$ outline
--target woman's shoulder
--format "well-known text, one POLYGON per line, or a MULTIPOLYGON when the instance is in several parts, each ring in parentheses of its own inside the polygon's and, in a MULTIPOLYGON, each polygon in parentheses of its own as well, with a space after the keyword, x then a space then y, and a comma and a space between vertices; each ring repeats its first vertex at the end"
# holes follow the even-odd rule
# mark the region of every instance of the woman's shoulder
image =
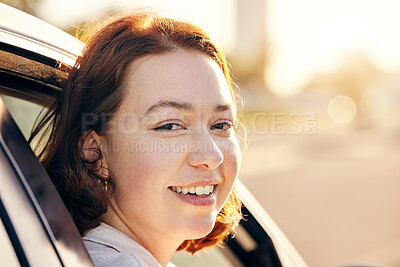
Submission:
POLYGON ((104 267, 113 266, 126 267, 130 266, 137 267, 145 267, 150 266, 134 255, 121 252, 117 251, 114 249, 106 246, 102 244, 95 243, 90 241, 84 240, 84 243, 87 249, 92 260, 96 267, 104 267))
POLYGON ((100 226, 89 231, 82 238, 85 245, 96 267, 109 266, 141 266, 145 267, 150 266, 160 266, 154 257, 150 253, 137 243, 116 229, 106 224, 102 223, 100 226))

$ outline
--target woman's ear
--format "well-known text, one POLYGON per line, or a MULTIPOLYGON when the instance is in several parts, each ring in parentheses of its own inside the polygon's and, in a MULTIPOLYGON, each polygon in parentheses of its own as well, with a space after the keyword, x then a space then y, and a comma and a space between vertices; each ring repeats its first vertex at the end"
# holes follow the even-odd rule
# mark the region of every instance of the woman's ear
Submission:
POLYGON ((105 179, 109 178, 108 177, 108 166, 104 155, 103 146, 105 146, 106 140, 104 136, 99 136, 96 132, 92 130, 88 130, 82 134, 79 140, 79 147, 81 152, 81 156, 85 163, 91 167, 93 171, 95 171, 97 175, 99 175, 105 179))

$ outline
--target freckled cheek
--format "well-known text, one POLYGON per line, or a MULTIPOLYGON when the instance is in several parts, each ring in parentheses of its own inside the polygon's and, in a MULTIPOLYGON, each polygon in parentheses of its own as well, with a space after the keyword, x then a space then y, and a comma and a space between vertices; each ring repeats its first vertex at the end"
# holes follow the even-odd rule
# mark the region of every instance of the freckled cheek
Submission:
POLYGON ((129 218, 128 211, 133 212, 133 216, 139 212, 144 214, 148 214, 156 207, 161 207, 164 199, 165 183, 165 177, 161 168, 159 168, 157 158, 154 158, 152 162, 144 157, 129 166, 124 173, 123 176, 115 177, 116 183, 116 189, 114 193, 114 197, 129 218))
POLYGON ((140 152, 124 153, 126 158, 120 160, 126 163, 124 165, 118 164, 120 168, 117 172, 118 176, 114 178, 120 187, 132 189, 130 190, 140 191, 147 194, 153 192, 160 192, 173 183, 173 179, 178 175, 181 158, 179 154, 160 151, 154 151, 149 150, 140 152))
POLYGON ((142 135, 138 133, 133 135, 125 135, 111 136, 108 143, 109 150, 106 157, 111 173, 114 174, 117 186, 129 188, 133 190, 149 190, 147 184, 150 183, 162 185, 170 185, 172 178, 178 174, 180 167, 184 161, 188 149, 186 140, 178 139, 166 139, 150 137, 148 134, 142 135))

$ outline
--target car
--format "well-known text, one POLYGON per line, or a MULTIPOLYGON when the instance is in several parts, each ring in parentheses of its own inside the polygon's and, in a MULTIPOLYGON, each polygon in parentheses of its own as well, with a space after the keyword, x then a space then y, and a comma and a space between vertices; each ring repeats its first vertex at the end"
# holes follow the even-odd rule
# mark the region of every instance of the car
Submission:
MULTIPOLYGON (((69 34, 32 16, 4 4, 0 3, 0 95, 6 102, 18 104, 9 104, 10 114, 4 102, 0 99, 0 209, 1 221, 0 226, 1 262, 7 266, 94 266, 82 242, 81 237, 68 212, 49 177, 25 139, 29 133, 26 129, 32 127, 33 119, 26 121, 27 117, 35 118, 37 114, 28 109, 22 112, 22 107, 33 103, 39 111, 46 107, 56 99, 62 90, 62 86, 82 49, 84 44, 69 34)), ((237 186, 237 191, 243 203, 243 212, 245 219, 241 221, 234 238, 229 238, 224 246, 212 248, 204 256, 192 258, 179 253, 171 260, 178 265, 186 265, 195 266, 194 262, 210 266, 219 266, 223 264, 229 266, 291 266, 302 267, 307 265, 279 228, 239 179, 237 186)))

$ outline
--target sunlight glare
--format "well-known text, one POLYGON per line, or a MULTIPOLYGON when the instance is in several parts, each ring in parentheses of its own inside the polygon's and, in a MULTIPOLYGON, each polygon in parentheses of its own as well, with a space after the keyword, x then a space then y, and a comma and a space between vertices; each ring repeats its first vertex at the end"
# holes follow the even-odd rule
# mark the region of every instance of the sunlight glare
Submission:
POLYGON ((265 80, 268 87, 271 91, 280 95, 293 95, 303 90, 304 81, 309 79, 318 74, 335 73, 341 66, 349 51, 358 51, 365 52, 368 58, 382 71, 394 73, 400 71, 400 37, 398 33, 400 29, 400 1, 390 0, 373 0, 369 1, 355 0, 306 0, 302 1, 282 0, 269 0, 268 27, 270 43, 268 48, 270 59, 269 66, 270 70, 266 71, 265 80))

